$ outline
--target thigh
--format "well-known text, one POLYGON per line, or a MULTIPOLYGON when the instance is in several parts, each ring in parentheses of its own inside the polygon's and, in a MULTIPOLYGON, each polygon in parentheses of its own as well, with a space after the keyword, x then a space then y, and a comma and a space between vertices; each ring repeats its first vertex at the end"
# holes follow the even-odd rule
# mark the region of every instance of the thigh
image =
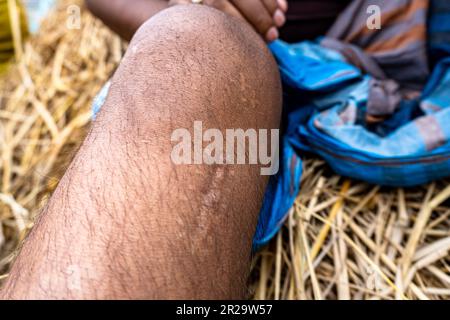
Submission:
POLYGON ((173 132, 183 128, 192 134, 192 144, 195 148, 195 123, 201 122, 203 131, 212 128, 224 133, 228 129, 275 129, 279 126, 281 103, 281 85, 276 65, 265 45, 251 28, 213 9, 200 6, 180 6, 162 12, 151 19, 137 32, 120 67, 115 74, 107 100, 89 134, 25 244, 12 270, 3 294, 8 297, 23 298, 239 298, 245 297, 245 283, 249 268, 251 244, 267 178, 262 176, 259 165, 175 163, 171 155, 174 147, 173 132))

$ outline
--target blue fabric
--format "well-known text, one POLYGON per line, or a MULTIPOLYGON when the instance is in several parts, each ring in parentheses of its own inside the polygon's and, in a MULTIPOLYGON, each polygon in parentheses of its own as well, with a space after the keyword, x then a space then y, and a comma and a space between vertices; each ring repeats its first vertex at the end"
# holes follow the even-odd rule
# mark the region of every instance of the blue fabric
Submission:
POLYGON ((101 108, 105 102, 110 89, 111 83, 109 80, 102 88, 95 98, 94 97, 93 103, 91 108, 93 113, 93 119, 101 109, 101 108))
POLYGON ((56 2, 55 0, 29 0, 21 2, 25 5, 27 16, 28 24, 30 32, 36 34, 38 31, 40 26, 43 19, 52 9, 55 6, 56 2))
POLYGON ((255 249, 266 243, 276 234, 283 223, 287 212, 291 207, 299 191, 299 183, 302 172, 302 163, 300 159, 296 154, 291 144, 287 140, 287 135, 282 141, 282 150, 280 168, 279 174, 271 177, 266 190, 262 207, 260 214, 257 228, 254 237, 253 244, 255 249))
MULTIPOLYGON (((318 43, 308 42, 289 44, 279 41, 272 43, 270 47, 279 65, 286 92, 296 92, 285 96, 285 116, 287 128, 283 141, 283 147, 287 151, 281 153, 283 157, 297 155, 297 160, 303 152, 314 153, 325 159, 335 172, 344 176, 386 186, 406 187, 419 185, 438 179, 450 176, 450 41, 450 2, 443 0, 433 0, 431 5, 428 29, 430 62, 434 69, 419 100, 403 101, 395 113, 382 122, 375 125, 366 123, 364 117, 369 97, 370 76, 362 74, 358 69, 347 63, 339 53, 322 47, 318 43)), ((282 186, 290 186, 290 190, 299 190, 301 176, 287 174, 287 169, 282 167, 278 175, 272 178, 267 193, 254 241, 255 248, 264 245, 279 230, 280 224, 295 201, 295 196, 279 190, 287 190, 282 186)), ((288 159, 282 158, 281 163, 287 163, 288 159)))

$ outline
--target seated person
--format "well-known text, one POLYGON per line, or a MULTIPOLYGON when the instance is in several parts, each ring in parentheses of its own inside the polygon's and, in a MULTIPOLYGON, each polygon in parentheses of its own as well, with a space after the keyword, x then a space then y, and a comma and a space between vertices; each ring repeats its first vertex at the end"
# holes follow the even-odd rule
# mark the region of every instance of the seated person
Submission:
POLYGON ((312 38, 324 33, 347 1, 309 0, 286 1, 282 0, 204 0, 201 5, 185 1, 143 0, 87 0, 89 9, 125 39, 132 39, 127 52, 114 76, 109 94, 87 137, 25 242, 0 295, 4 299, 97 299, 236 299, 248 297, 246 283, 250 268, 252 240, 268 177, 260 175, 259 165, 174 165, 170 157, 173 145, 170 136, 177 128, 192 128, 194 121, 202 121, 205 128, 276 129, 280 124, 282 91, 279 73, 274 59, 265 44, 278 38, 290 41, 312 38))

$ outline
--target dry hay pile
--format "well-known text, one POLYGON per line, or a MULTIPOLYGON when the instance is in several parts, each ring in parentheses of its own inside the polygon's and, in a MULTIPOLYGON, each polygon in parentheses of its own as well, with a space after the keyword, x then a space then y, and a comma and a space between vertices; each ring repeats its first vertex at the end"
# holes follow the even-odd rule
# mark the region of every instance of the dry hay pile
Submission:
POLYGON ((92 99, 111 75, 120 61, 124 48, 124 43, 87 12, 82 13, 80 30, 71 30, 66 27, 68 17, 67 8, 70 4, 81 4, 81 1, 62 1, 60 8, 44 21, 39 34, 26 43, 16 64, 11 69, 9 73, 0 78, 0 238, 0 274, 4 273, 13 258, 12 254, 31 226, 33 219, 54 187, 83 138, 91 118, 90 106, 92 99))
MULTIPOLYGON (((307 160, 300 194, 282 230, 272 243, 257 254, 254 260, 250 288, 256 299, 444 299, 450 298, 450 201, 450 181, 442 181, 411 190, 385 189, 359 182, 349 181, 331 174, 321 160, 307 160)), ((39 34, 25 45, 23 55, 8 75, 0 79, 0 266, 0 280, 6 276, 16 248, 32 225, 33 219, 47 199, 84 136, 90 121, 90 101, 115 69, 125 48, 122 42, 84 10, 82 15, 81 30, 66 29, 67 5, 80 2, 63 0, 58 10, 45 21, 39 34)))
POLYGON ((407 190, 399 189, 383 189, 377 186, 346 180, 340 177, 327 174, 328 169, 321 161, 307 160, 304 166, 305 170, 300 193, 285 225, 277 237, 255 260, 253 293, 257 299, 446 299, 450 298, 450 201, 450 181, 440 181, 421 188, 407 190))

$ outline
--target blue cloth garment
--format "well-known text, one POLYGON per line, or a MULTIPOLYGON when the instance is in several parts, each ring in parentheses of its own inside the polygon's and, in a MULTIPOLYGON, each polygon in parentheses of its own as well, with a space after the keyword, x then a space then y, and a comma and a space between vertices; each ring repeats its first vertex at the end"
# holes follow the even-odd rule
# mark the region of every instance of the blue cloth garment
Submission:
MULTIPOLYGON (((395 48, 387 66, 380 57, 386 57, 386 52, 366 54, 358 45, 339 40, 346 37, 345 31, 337 40, 328 38, 318 39, 316 43, 307 42, 292 44, 276 41, 269 46, 278 62, 286 92, 296 92, 285 96, 286 132, 282 142, 282 157, 289 156, 296 159, 296 164, 300 166, 299 156, 305 152, 314 153, 326 160, 337 174, 385 186, 409 187, 422 184, 445 177, 450 176, 450 44, 450 6, 447 0, 431 0, 427 23, 428 43, 416 42, 406 55, 395 48), (407 97, 409 92, 393 92, 398 88, 409 86, 415 76, 413 62, 422 70, 422 77, 427 74, 421 46, 426 46, 428 50, 429 65, 433 68, 425 83, 415 83, 416 87, 424 86, 423 91, 416 98, 407 97), (381 120, 372 123, 367 120, 370 106, 375 105, 374 98, 382 102, 385 97, 386 112, 381 120), (373 96, 381 79, 396 84, 393 91, 381 91, 378 97, 373 96), (396 75, 395 81, 389 80, 385 75, 391 73, 396 75), (401 66, 405 55, 409 61, 402 70, 401 66), (386 99, 390 94, 401 99, 386 99), (420 55, 413 56, 417 47, 420 55), (351 64, 356 63, 360 69, 351 64)), ((266 199, 270 199, 270 205, 265 200, 254 241, 256 247, 263 245, 276 233, 295 199, 287 190, 299 190, 300 176, 287 174, 288 169, 282 167, 280 173, 272 179, 266 194, 266 199)), ((331 34, 341 32, 335 28, 343 24, 348 33, 348 15, 353 16, 366 0, 355 0, 347 11, 342 14, 342 21, 338 20, 331 34)), ((373 34, 372 39, 384 39, 397 35, 388 29, 400 30, 404 21, 393 23, 378 32, 386 35, 373 34)), ((412 2, 403 0, 396 2, 384 2, 392 6, 411 6, 412 2)), ((426 16, 418 11, 416 23, 426 16)), ((289 163, 289 159, 282 158, 280 163, 289 163)), ((360 16, 353 21, 361 21, 360 16)))

